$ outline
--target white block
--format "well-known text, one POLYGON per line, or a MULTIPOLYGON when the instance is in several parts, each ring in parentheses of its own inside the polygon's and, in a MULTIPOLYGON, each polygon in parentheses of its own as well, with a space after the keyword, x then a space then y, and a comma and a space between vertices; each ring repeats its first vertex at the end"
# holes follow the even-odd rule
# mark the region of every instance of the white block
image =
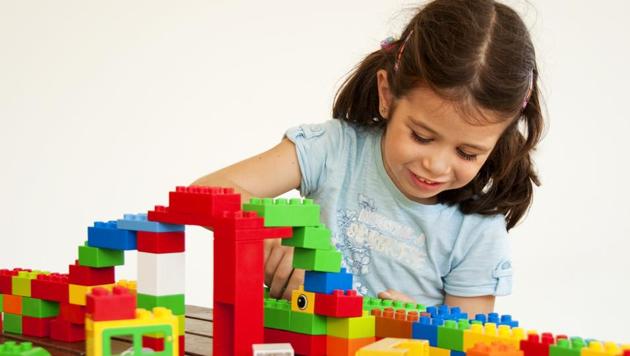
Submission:
POLYGON ((277 343, 275 344, 256 344, 252 345, 253 352, 253 356, 294 356, 294 351, 292 347, 289 343, 277 343))
POLYGON ((138 268, 137 281, 137 292, 143 294, 158 296, 180 294, 185 294, 185 253, 175 253, 157 254, 142 252, 138 252, 138 257, 137 264, 138 268))

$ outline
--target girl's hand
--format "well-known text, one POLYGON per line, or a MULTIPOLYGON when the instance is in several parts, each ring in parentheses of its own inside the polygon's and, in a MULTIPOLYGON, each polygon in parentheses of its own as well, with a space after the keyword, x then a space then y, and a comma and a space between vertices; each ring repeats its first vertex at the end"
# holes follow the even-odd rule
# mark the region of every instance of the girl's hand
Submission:
POLYGON ((303 284, 304 280, 305 271, 300 269, 293 269, 292 261, 293 259, 293 247, 281 246, 281 239, 266 239, 264 242, 264 259, 265 283, 269 288, 271 298, 283 298, 289 300, 291 299, 291 292, 303 284))
POLYGON ((415 303, 415 301, 405 294, 401 292, 391 289, 387 289, 387 290, 378 294, 378 298, 382 299, 398 301, 404 302, 415 303))

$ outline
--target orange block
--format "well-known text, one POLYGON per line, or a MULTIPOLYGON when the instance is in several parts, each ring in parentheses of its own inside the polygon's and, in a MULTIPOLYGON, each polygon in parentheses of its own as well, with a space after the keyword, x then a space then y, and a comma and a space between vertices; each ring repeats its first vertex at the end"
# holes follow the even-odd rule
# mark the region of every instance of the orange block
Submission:
POLYGON ((7 294, 3 295, 3 311, 7 313, 18 315, 22 315, 22 296, 10 295, 5 295, 7 294))
POLYGON ((404 309, 399 309, 395 311, 393 308, 386 308, 383 310, 373 309, 371 314, 375 316, 375 336, 382 338, 393 338, 412 339, 412 324, 418 321, 419 315, 417 311, 410 311, 408 312, 404 309))
POLYGON ((358 350, 362 347, 370 344, 375 342, 375 337, 360 338, 350 339, 341 338, 333 336, 327 335, 327 356, 354 356, 358 350))
POLYGON ((480 343, 476 344, 473 348, 469 349, 466 353, 467 356, 523 356, 523 351, 516 349, 513 344, 508 344, 502 343, 494 342, 490 345, 482 344, 480 343))

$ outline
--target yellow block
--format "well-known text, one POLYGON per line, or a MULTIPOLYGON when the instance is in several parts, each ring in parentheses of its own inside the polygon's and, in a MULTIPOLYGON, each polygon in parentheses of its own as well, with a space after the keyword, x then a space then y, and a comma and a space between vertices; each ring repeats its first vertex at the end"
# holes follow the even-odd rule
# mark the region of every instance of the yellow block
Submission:
MULTIPOLYGON (((86 348, 87 356, 103 356, 103 333, 108 330, 135 328, 140 328, 148 326, 167 326, 171 328, 171 336, 165 342, 171 341, 173 346, 172 352, 172 356, 178 356, 179 342, 179 323, 177 317, 172 314, 171 310, 163 307, 155 307, 152 312, 142 309, 136 309, 136 318, 127 320, 99 321, 94 321, 88 317, 86 320, 86 348)), ((134 335, 134 339, 141 340, 141 336, 145 334, 141 332, 137 335, 134 335)), ((130 335, 126 331, 124 335, 130 335)))
POLYGON ((429 356, 449 356, 451 355, 451 351, 448 349, 441 348, 430 346, 429 349, 429 356))
POLYGON ((621 355, 622 351, 621 347, 614 342, 610 342, 602 343, 598 341, 591 341, 588 346, 581 350, 581 356, 600 356, 621 355))
POLYGON ((94 288, 99 287, 107 288, 110 292, 115 284, 111 284, 92 286, 85 286, 81 285, 69 284, 69 303, 77 305, 86 305, 86 295, 94 288))
POLYGON ((356 356, 429 356, 430 351, 430 347, 427 340, 390 338, 385 338, 372 344, 365 346, 356 353, 356 356))
POLYGON ((314 314, 315 297, 315 293, 311 292, 305 291, 303 285, 300 285, 298 289, 297 289, 292 292, 291 305, 291 310, 295 312, 300 312, 305 313, 314 314))
POLYGON ((128 280, 120 280, 116 282, 116 286, 117 286, 123 287, 127 289, 132 293, 130 294, 136 295, 137 293, 137 283, 136 281, 128 280))

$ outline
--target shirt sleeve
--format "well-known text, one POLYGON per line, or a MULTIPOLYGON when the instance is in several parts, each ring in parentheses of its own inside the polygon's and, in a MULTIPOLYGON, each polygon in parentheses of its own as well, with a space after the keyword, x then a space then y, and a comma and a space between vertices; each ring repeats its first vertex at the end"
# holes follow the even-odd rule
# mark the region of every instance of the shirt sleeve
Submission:
POLYGON ((453 259, 453 266, 451 270, 444 278, 444 291, 452 296, 469 297, 489 295, 499 296, 510 295, 512 288, 512 265, 509 240, 503 215, 498 215, 494 217, 482 217, 490 222, 470 230, 461 237, 470 242, 461 248, 460 256, 453 259))
POLYGON ((323 123, 315 124, 305 124, 291 128, 285 132, 285 136, 295 144, 299 164, 302 176, 300 186, 300 192, 302 196, 311 196, 323 185, 327 177, 327 168, 333 167, 342 156, 339 151, 342 146, 343 132, 343 124, 340 120, 332 119, 323 123))

